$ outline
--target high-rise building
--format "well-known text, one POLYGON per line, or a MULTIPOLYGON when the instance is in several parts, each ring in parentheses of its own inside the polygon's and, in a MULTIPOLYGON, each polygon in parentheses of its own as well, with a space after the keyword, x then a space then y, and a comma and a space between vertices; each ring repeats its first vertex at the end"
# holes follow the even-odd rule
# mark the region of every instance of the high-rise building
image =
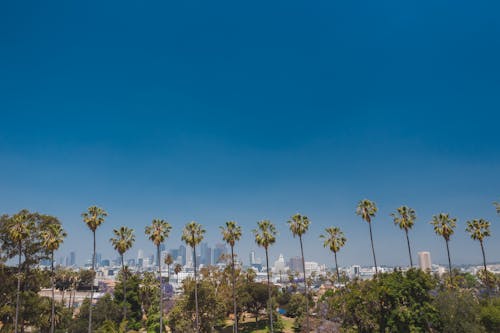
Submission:
POLYGON ((193 252, 191 247, 188 247, 184 249, 186 250, 185 254, 185 265, 190 268, 194 267, 193 262, 194 264, 193 256, 193 252))
POLYGON ((251 252, 250 250, 249 261, 251 267, 253 265, 257 263, 256 262, 255 252, 253 249, 251 252))
POLYGON ((212 250, 205 241, 200 244, 200 264, 202 264, 206 266, 212 264, 212 250))
POLYGON ((291 259, 290 257, 289 264, 290 270, 293 272, 297 272, 301 273, 303 272, 302 263, 301 257, 292 257, 291 259))
POLYGON ((216 264, 221 263, 221 257, 222 255, 227 253, 227 249, 226 245, 222 243, 217 243, 219 244, 216 244, 214 249, 213 252, 213 263, 216 264))
POLYGON ((424 251, 422 252, 418 252, 419 262, 419 266, 421 270, 426 271, 430 271, 432 267, 430 252, 424 251))
POLYGON ((175 260, 173 261, 177 261, 179 257, 179 253, 180 253, 179 249, 170 249, 169 252, 172 257, 175 260))
POLYGON ((76 266, 76 253, 75 251, 71 251, 70 254, 70 260, 69 262, 70 266, 76 266))
POLYGON ((97 252, 96 251, 95 258, 95 266, 97 267, 101 266, 102 254, 97 252))
POLYGON ((178 254, 182 259, 181 263, 182 265, 186 265, 186 247, 184 245, 180 245, 179 250, 179 254, 178 254))

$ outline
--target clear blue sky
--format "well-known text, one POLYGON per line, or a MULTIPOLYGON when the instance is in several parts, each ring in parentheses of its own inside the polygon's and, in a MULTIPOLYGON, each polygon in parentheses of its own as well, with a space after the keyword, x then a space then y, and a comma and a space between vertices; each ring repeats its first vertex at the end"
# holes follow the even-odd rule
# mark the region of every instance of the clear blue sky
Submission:
POLYGON ((493 237, 486 242, 487 258, 500 262, 500 217, 496 216, 491 202, 500 199, 500 37, 499 4, 494 1, 428 1, 306 1, 240 2, 183 1, 170 4, 147 2, 27 2, 5 1, 0 4, 0 212, 12 214, 24 207, 60 217, 69 234, 61 254, 76 250, 81 264, 91 251, 91 234, 81 220, 80 213, 93 203, 103 207, 111 214, 98 233, 98 250, 106 256, 115 256, 108 240, 114 227, 126 225, 137 229, 137 245, 128 255, 135 258, 138 247, 153 253, 152 246, 143 235, 143 228, 155 217, 166 218, 175 226, 167 247, 179 246, 182 225, 193 219, 207 227, 207 240, 213 244, 221 238, 217 227, 230 218, 241 222, 245 233, 236 251, 247 261, 249 249, 257 249, 250 232, 258 219, 269 218, 279 226, 280 235, 271 250, 273 260, 282 252, 287 257, 299 254, 298 241, 291 237, 284 221, 297 211, 310 216, 313 224, 306 238, 306 259, 332 263, 331 255, 321 247, 318 236, 325 226, 338 225, 346 232, 349 241, 339 257, 341 264, 371 264, 368 228, 354 213, 357 202, 364 198, 374 199, 381 209, 373 225, 378 261, 383 264, 406 264, 408 260, 402 232, 394 226, 389 215, 398 205, 407 204, 417 209, 418 219, 411 237, 414 251, 431 250, 433 262, 445 262, 445 248, 428 223, 434 213, 448 212, 460 220, 451 244, 453 263, 480 262, 480 246, 465 235, 465 220, 482 216, 493 222, 493 237))

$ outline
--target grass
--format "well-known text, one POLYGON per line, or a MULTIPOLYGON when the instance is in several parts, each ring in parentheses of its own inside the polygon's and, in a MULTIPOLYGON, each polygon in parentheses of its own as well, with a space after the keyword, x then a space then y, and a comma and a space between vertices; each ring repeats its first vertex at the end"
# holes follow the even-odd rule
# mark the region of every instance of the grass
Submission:
MULTIPOLYGON (((262 319, 257 322, 256 323, 254 318, 246 318, 245 320, 239 323, 239 333, 268 333, 267 325, 269 321, 262 319)), ((283 321, 284 325, 283 333, 293 333, 292 325, 293 326, 294 319, 289 317, 281 316, 283 321)), ((232 328, 233 322, 232 320, 228 320, 225 327, 224 327, 217 332, 221 333, 232 333, 232 328)))

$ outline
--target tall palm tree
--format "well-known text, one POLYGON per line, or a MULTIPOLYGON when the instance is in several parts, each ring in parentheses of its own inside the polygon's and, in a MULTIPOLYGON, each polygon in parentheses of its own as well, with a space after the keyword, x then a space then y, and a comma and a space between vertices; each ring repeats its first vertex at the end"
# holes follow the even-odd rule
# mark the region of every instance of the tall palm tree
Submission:
POLYGON ((168 253, 164 260, 164 262, 167 266, 168 281, 170 282, 170 267, 173 263, 174 261, 172 255, 169 253, 168 253))
POLYGON ((233 302, 234 322, 234 326, 233 331, 238 333, 238 322, 237 309, 235 289, 236 282, 235 275, 235 268, 234 247, 236 242, 239 241, 242 235, 242 230, 240 226, 234 221, 228 221, 225 223, 226 227, 220 227, 223 239, 229 245, 231 249, 232 271, 232 292, 233 302))
POLYGON ((484 271, 487 275, 487 268, 484 247, 483 242, 485 238, 491 236, 490 229, 490 222, 486 220, 482 219, 476 219, 469 221, 467 221, 467 225, 466 230, 470 235, 471 238, 480 242, 483 259, 484 271))
POLYGON ((15 333, 19 332, 18 331, 19 312, 20 302, 21 280, 21 263, 23 242, 30 237, 33 230, 35 226, 32 216, 27 210, 23 210, 18 213, 12 216, 8 221, 7 231, 8 233, 9 239, 17 245, 18 257, 17 291, 16 296, 15 324, 15 333))
POLYGON ((372 232, 371 222, 375 215, 378 210, 375 203, 367 199, 364 199, 359 202, 356 210, 356 214, 362 218, 362 219, 368 223, 369 227, 370 237, 373 257, 375 268, 375 274, 378 275, 378 269, 374 247, 373 237, 372 232))
POLYGON ((55 285, 54 262, 54 252, 59 249, 60 245, 63 243, 64 239, 67 235, 58 220, 54 218, 51 224, 47 225, 46 229, 41 231, 42 245, 48 253, 50 251, 51 261, 51 287, 52 291, 51 308, 51 325, 50 332, 54 333, 55 327, 55 285))
POLYGON ((198 301, 197 278, 197 272, 196 251, 196 247, 203 239, 205 232, 206 232, 202 225, 193 221, 185 225, 181 239, 189 246, 193 249, 194 259, 194 267, 195 289, 195 310, 196 328, 196 332, 199 332, 199 316, 198 301))
POLYGON ((160 284, 159 292, 160 294, 159 300, 160 318, 160 333, 162 333, 163 329, 163 293, 162 284, 161 269, 160 250, 160 246, 169 236, 172 226, 166 221, 162 219, 153 219, 152 224, 145 227, 145 233, 154 244, 156 246, 157 254, 158 272, 160 284))
POLYGON ((273 315, 271 309, 271 294, 270 279, 269 266, 268 251, 269 247, 275 243, 277 231, 275 225, 268 220, 262 220, 257 223, 258 228, 253 230, 255 237, 255 241, 257 245, 265 249, 266 259, 267 282, 268 290, 268 311, 270 323, 270 332, 273 333, 273 315))
POLYGON ((346 237, 339 227, 326 227, 325 230, 325 234, 320 235, 320 238, 324 239, 324 248, 328 247, 334 254, 335 264, 336 266, 337 280, 340 284, 340 276, 337 259, 337 254, 347 241, 346 237))
POLYGON ((416 214, 415 210, 407 206, 402 206, 398 208, 396 212, 391 214, 394 220, 394 224, 398 226, 401 229, 405 231, 408 249, 410 261, 410 267, 413 267, 412 255, 411 250, 409 236, 408 232, 413 226, 416 219, 416 214))
POLYGON ((434 215, 430 224, 434 225, 434 230, 437 235, 442 237, 445 239, 448 259, 449 267, 450 281, 452 278, 452 270, 450 254, 449 249, 449 241, 451 236, 454 232, 454 228, 456 227, 457 218, 450 218, 449 214, 441 213, 438 215, 434 215))
POLYGON ((177 282, 178 284, 179 280, 178 282, 179 277, 178 279, 178 275, 182 270, 182 265, 178 263, 174 265, 174 273, 176 274, 177 282))
POLYGON ((92 268, 92 275, 91 291, 89 311, 89 317, 88 332, 91 333, 92 331, 92 307, 94 290, 94 286, 96 255, 96 231, 99 226, 104 222, 107 212, 103 209, 99 207, 95 206, 90 206, 87 211, 81 214, 83 221, 88 227, 92 231, 93 237, 93 245, 92 268))
POLYGON ((127 273, 125 269, 124 254, 132 247, 135 240, 134 231, 133 229, 123 226, 118 229, 114 229, 113 232, 115 236, 110 239, 110 240, 115 250, 119 253, 121 260, 122 272, 123 282, 122 280, 123 288, 123 315, 124 321, 126 321, 127 315, 126 292, 126 285, 127 273))
POLYGON ((298 236, 300 244, 301 254, 303 273, 305 294, 306 306, 306 331, 310 333, 309 318, 309 305, 308 286, 306 282, 305 260, 304 256, 302 236, 307 232, 310 224, 310 221, 308 217, 297 213, 291 217, 291 219, 287 222, 294 238, 298 236))

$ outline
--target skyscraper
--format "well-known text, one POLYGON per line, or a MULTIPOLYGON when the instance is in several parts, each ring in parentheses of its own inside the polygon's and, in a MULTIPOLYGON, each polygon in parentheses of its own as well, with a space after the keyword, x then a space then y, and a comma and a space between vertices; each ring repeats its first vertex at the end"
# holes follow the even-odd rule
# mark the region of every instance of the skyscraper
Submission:
POLYGON ((181 265, 186 265, 186 247, 184 245, 180 245, 179 250, 179 255, 182 259, 181 265))
POLYGON ((203 242, 200 247, 200 264, 202 264, 206 266, 212 264, 212 250, 208 245, 207 243, 203 242))
POLYGON ((221 262, 220 258, 221 258, 222 255, 227 253, 227 249, 225 244, 221 243, 217 243, 213 251, 213 260, 214 264, 217 264, 221 262))
POLYGON ((70 266, 76 266, 76 255, 75 251, 71 251, 70 254, 70 263, 69 261, 70 266))
POLYGON ((419 266, 421 270, 426 271, 430 271, 432 267, 430 252, 424 251, 422 252, 418 252, 419 260, 419 266))

